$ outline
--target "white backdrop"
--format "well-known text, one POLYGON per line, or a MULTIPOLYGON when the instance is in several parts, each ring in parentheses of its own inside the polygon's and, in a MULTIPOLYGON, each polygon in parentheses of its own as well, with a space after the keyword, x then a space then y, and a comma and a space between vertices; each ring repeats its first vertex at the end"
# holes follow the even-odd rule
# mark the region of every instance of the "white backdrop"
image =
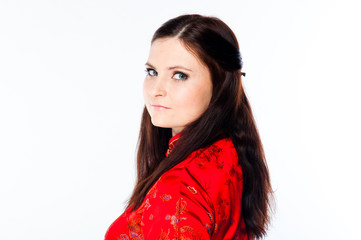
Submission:
POLYGON ((314 0, 202 1, 144 1, 78 0, 28 1, 0 0, 0 239, 15 240, 102 239, 109 225, 121 214, 134 185, 135 173, 135 150, 143 102, 142 83, 145 75, 144 68, 153 32, 165 21, 184 13, 197 13, 219 17, 232 28, 239 40, 246 74, 244 83, 263 141, 275 192, 277 206, 267 239, 277 240, 330 239, 360 239, 358 232, 361 212, 360 175, 360 90, 361 23, 360 10, 357 0, 321 1, 314 0))

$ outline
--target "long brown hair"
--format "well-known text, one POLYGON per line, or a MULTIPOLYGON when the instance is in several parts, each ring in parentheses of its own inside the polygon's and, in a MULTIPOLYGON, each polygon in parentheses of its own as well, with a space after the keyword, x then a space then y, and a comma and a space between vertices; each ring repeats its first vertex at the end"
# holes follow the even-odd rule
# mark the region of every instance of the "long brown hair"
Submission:
POLYGON ((164 161, 168 146, 168 142, 172 135, 171 129, 153 126, 148 111, 144 107, 139 137, 137 157, 137 182, 133 193, 127 207, 132 207, 132 211, 138 208, 144 200, 147 193, 161 175, 182 161, 195 150, 206 147, 218 140, 227 137, 231 138, 236 150, 243 173, 243 196, 240 203, 248 234, 258 238, 265 236, 270 219, 270 212, 272 192, 268 169, 265 159, 263 148, 250 106, 241 83, 241 75, 242 61, 237 40, 233 32, 224 22, 217 18, 194 14, 190 15, 184 15, 171 19, 162 25, 153 35, 152 44, 156 39, 174 37, 180 40, 184 46, 210 70, 213 86, 212 97, 208 108, 198 119, 186 126, 182 132, 183 137, 177 142, 177 146, 164 161))

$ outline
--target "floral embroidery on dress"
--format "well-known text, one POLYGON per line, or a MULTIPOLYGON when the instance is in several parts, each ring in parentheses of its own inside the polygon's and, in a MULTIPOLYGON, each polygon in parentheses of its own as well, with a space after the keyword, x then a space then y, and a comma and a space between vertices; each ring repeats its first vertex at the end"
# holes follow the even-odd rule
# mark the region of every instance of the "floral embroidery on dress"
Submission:
POLYGON ((235 171, 235 167, 236 166, 232 165, 230 171, 229 170, 229 174, 232 178, 235 174, 237 172, 235 171))
POLYGON ((192 192, 190 193, 197 194, 197 190, 193 187, 191 186, 186 187, 192 192))
POLYGON ((152 196, 150 197, 156 198, 158 190, 157 185, 160 180, 160 177, 157 182, 153 185, 149 191, 148 190, 147 196, 152 196))
POLYGON ((117 240, 129 240, 129 237, 125 234, 121 234, 117 240))
POLYGON ((172 198, 171 195, 167 194, 163 194, 160 198, 163 200, 161 201, 168 201, 172 198))
POLYGON ((186 201, 182 200, 182 198, 179 198, 176 204, 176 210, 175 214, 171 217, 171 224, 176 228, 179 221, 181 220, 185 220, 186 218, 179 216, 182 214, 183 214, 186 209, 187 203, 186 201))
POLYGON ((147 211, 148 209, 149 211, 149 209, 151 206, 150 202, 149 204, 149 199, 147 199, 145 203, 144 209, 145 207, 147 211))
MULTIPOLYGON (((187 239, 191 240, 191 238, 189 238, 185 235, 184 234, 188 233, 193 234, 193 228, 190 226, 179 226, 178 224, 182 221, 187 219, 188 218, 182 216, 182 215, 186 210, 187 202, 185 201, 181 198, 179 198, 176 204, 176 210, 174 214, 172 215, 168 214, 164 217, 166 221, 170 221, 170 223, 175 231, 177 237, 173 239, 185 240, 187 239)), ((169 239, 168 236, 170 232, 170 228, 166 233, 162 227, 161 234, 159 238, 160 239, 169 239)))
POLYGON ((166 231, 165 233, 163 229, 161 229, 161 232, 159 237, 158 240, 169 240, 169 238, 170 230, 168 229, 167 233, 166 231))
POLYGON ((222 158, 218 158, 219 154, 223 152, 222 148, 216 145, 212 145, 206 149, 204 149, 196 151, 193 157, 197 159, 197 165, 202 168, 205 163, 205 161, 209 163, 215 163, 215 164, 218 169, 222 169, 224 165, 224 159, 222 158))
POLYGON ((144 226, 144 224, 142 220, 142 215, 144 211, 144 210, 141 205, 140 210, 141 211, 135 211, 131 213, 128 219, 127 226, 128 224, 129 234, 132 239, 133 240, 140 240, 144 239, 142 235, 142 226, 144 226))
POLYGON ((227 185, 231 185, 232 184, 232 180, 230 179, 227 180, 227 182, 226 180, 224 184, 227 185))
POLYGON ((227 213, 225 212, 229 212, 228 209, 230 205, 229 201, 225 199, 220 199, 218 202, 218 213, 220 217, 220 219, 228 219, 229 216, 225 214, 227 213))

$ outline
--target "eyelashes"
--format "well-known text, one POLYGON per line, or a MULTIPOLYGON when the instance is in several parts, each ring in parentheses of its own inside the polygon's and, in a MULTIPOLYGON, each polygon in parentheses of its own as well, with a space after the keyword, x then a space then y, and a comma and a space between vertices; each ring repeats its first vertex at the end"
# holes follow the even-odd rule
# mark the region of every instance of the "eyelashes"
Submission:
MULTIPOLYGON (((188 75, 184 73, 179 71, 175 71, 173 74, 172 78, 176 78, 174 79, 177 80, 183 81, 188 79, 188 75)), ((151 77, 158 76, 158 74, 154 69, 150 68, 146 68, 145 71, 148 77, 149 76, 151 77)))
POLYGON ((182 80, 183 81, 188 79, 188 75, 185 74, 181 72, 175 72, 173 76, 177 76, 176 75, 180 77, 176 78, 178 80, 182 80))
POLYGON ((146 72, 148 76, 157 76, 158 74, 155 70, 150 68, 146 68, 145 71, 146 72))

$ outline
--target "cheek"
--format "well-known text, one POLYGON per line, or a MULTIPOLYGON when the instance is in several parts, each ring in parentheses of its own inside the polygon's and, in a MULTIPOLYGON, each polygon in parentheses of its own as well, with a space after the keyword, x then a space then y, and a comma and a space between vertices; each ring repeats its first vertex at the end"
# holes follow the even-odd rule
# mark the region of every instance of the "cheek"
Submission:
POLYGON ((149 80, 148 82, 146 78, 143 83, 143 96, 146 101, 148 97, 148 93, 149 91, 150 85, 149 80))
POLYGON ((149 114, 152 115, 151 109, 149 107, 150 96, 149 93, 149 80, 148 82, 146 78, 143 83, 143 97, 145 106, 149 114))
POLYGON ((209 92, 204 90, 204 88, 200 88, 197 90, 193 90, 195 89, 190 90, 188 89, 184 91, 179 91, 177 94, 177 100, 178 104, 182 109, 189 117, 198 117, 206 110, 208 106, 210 101, 211 95, 209 92))
POLYGON ((200 115, 208 108, 212 94, 211 89, 201 88, 195 94, 194 92, 193 102, 197 104, 194 105, 197 105, 195 111, 197 111, 198 115, 200 115))
POLYGON ((202 95, 198 95, 199 97, 193 101, 197 101, 198 106, 197 108, 197 112, 198 110, 199 114, 203 114, 203 113, 208 107, 210 102, 210 98, 208 94, 204 94, 202 95))

